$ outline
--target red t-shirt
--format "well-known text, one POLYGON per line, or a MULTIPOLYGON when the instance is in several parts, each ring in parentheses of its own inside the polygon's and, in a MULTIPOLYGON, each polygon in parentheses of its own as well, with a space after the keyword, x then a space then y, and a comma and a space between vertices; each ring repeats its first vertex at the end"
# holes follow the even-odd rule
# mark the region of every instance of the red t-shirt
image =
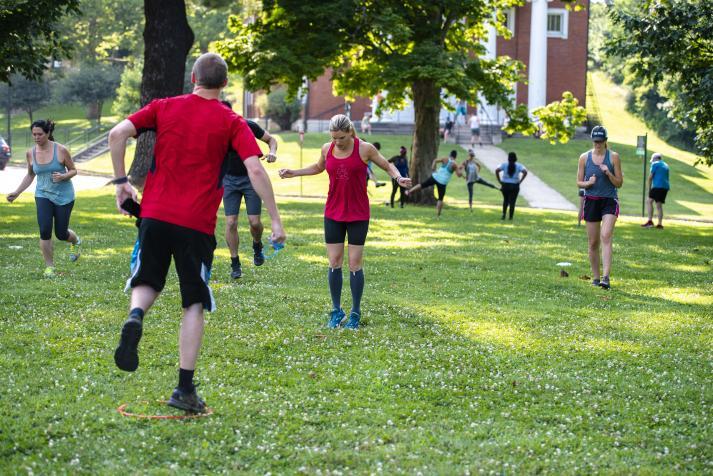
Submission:
POLYGON ((367 192, 367 166, 361 158, 359 152, 359 140, 355 137, 352 154, 346 158, 337 158, 333 156, 334 142, 330 146, 326 158, 326 169, 330 179, 329 190, 325 210, 325 217, 336 221, 347 222, 370 220, 370 210, 367 192))
POLYGON ((193 93, 181 96, 155 100, 137 112, 128 117, 138 131, 151 129, 157 131, 153 165, 146 179, 141 204, 141 218, 152 218, 196 230, 208 234, 214 234, 217 213, 223 194, 221 169, 229 143, 242 159, 262 155, 253 135, 245 120, 214 99, 205 99, 193 93))

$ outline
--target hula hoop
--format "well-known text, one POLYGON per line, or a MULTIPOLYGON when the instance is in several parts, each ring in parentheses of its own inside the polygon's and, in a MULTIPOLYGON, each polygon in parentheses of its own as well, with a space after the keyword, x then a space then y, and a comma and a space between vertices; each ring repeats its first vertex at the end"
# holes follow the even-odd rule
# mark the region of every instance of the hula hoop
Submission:
MULTIPOLYGON (((213 409, 206 406, 206 412, 202 413, 187 413, 183 415, 149 415, 132 413, 126 411, 126 407, 130 404, 125 403, 116 408, 118 413, 125 417, 128 417, 140 419, 167 420, 177 420, 201 418, 209 416, 213 414, 213 409)), ((167 401, 158 400, 157 403, 167 404, 167 401)), ((148 404, 151 402, 143 401, 138 403, 148 404)))

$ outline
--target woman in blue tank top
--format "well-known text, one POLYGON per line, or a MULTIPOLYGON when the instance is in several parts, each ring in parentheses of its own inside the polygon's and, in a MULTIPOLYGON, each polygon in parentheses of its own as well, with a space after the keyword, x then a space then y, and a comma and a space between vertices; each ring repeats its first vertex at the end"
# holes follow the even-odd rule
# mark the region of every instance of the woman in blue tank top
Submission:
POLYGON ((413 192, 421 189, 431 187, 435 185, 438 193, 436 205, 437 218, 440 218, 447 185, 455 172, 459 177, 463 176, 460 168, 456 162, 457 150, 452 150, 447 158, 437 158, 433 160, 432 165, 433 174, 423 182, 406 191, 407 196, 413 192))
POLYGON ((612 241, 613 231, 619 212, 619 207, 617 189, 623 185, 623 179, 619 154, 608 149, 606 128, 600 126, 595 126, 591 133, 593 144, 593 149, 582 154, 579 159, 577 178, 577 186, 584 189, 584 205, 582 215, 586 223, 588 239, 588 252, 593 278, 592 284, 606 289, 610 289, 610 275, 612 256, 612 241), (601 252, 602 271, 600 275, 600 244, 601 252))
POLYGON ((7 195, 7 201, 12 202, 31 185, 36 175, 37 181, 35 196, 38 223, 40 230, 40 246, 46 267, 44 273, 45 277, 55 276, 54 265, 53 246, 51 238, 53 225, 57 239, 70 243, 70 261, 76 261, 80 256, 79 246, 81 242, 77 234, 68 228, 75 197, 73 185, 70 180, 77 172, 69 153, 65 147, 55 142, 53 137, 54 123, 49 120, 40 120, 32 123, 31 127, 32 135, 36 145, 26 152, 27 174, 15 191, 7 195))

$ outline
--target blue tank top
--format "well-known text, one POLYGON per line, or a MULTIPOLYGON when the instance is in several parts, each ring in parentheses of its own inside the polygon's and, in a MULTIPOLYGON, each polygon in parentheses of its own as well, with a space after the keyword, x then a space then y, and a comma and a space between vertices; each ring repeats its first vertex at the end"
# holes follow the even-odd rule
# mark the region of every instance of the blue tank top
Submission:
MULTIPOLYGON (((592 175, 596 175, 596 181, 593 186, 585 190, 585 196, 617 199, 618 197, 616 188, 600 168, 599 165, 594 164, 591 149, 588 153, 585 165, 584 176, 585 181, 592 177, 592 175)), ((614 168, 610 158, 610 152, 607 148, 603 163, 609 170, 611 174, 614 174, 614 168)))
POLYGON ((36 147, 33 147, 32 152, 33 159, 32 164, 33 171, 37 178, 37 183, 35 191, 35 197, 45 198, 57 205, 65 205, 72 202, 75 198, 74 188, 70 180, 61 181, 56 183, 52 181, 52 173, 56 172, 65 173, 67 170, 65 166, 59 163, 56 143, 54 143, 52 160, 46 164, 39 164, 36 160, 36 147))
POLYGON ((443 185, 447 185, 449 182, 455 169, 455 161, 449 159, 446 164, 441 164, 439 168, 431 175, 439 184, 443 185), (453 165, 453 169, 449 168, 453 165))

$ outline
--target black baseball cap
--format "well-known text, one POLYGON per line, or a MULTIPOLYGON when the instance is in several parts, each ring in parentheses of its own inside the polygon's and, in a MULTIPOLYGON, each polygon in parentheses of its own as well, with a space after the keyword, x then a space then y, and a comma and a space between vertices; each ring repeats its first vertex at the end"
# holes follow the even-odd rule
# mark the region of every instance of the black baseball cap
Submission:
POLYGON ((592 129, 591 133, 591 137, 592 141, 597 142, 607 141, 608 137, 607 130, 602 126, 596 126, 592 129))

